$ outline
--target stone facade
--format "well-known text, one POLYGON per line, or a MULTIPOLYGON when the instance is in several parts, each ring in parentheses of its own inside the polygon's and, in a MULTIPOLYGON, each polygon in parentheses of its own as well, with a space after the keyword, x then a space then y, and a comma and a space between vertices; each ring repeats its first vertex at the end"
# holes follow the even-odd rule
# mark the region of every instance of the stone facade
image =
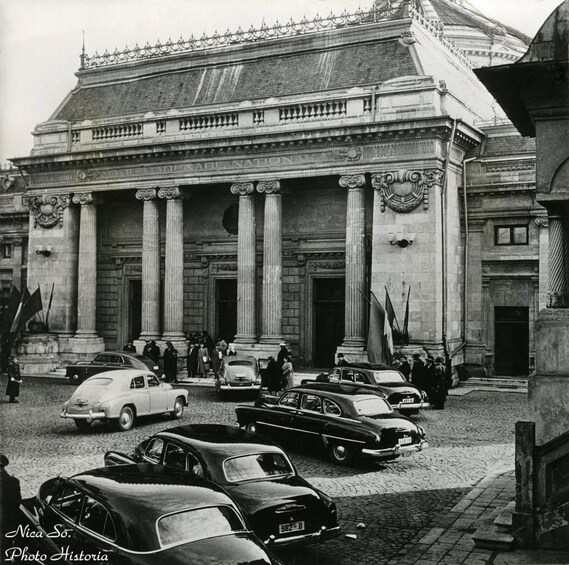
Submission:
MULTIPOLYGON (((367 300, 370 290, 382 301, 387 287, 401 324, 410 289, 409 347, 405 350, 447 354, 455 366, 467 362, 490 366, 493 345, 487 304, 502 292, 485 269, 514 263, 501 257, 493 260, 482 212, 496 204, 485 192, 495 179, 485 168, 489 157, 482 150, 495 133, 482 125, 495 116, 494 102, 471 71, 473 61, 446 36, 443 29, 488 31, 461 3, 420 1, 412 3, 376 3, 369 12, 319 21, 321 32, 267 35, 261 29, 251 42, 237 33, 230 43, 199 51, 187 42, 168 55, 139 58, 136 52, 124 54, 124 60, 83 55, 78 87, 66 98, 50 121, 36 126, 32 155, 13 160, 30 179, 26 199, 52 198, 58 208, 56 223, 42 225, 32 212, 28 232, 31 244, 48 241, 53 250, 51 257, 29 256, 30 282, 55 283, 52 331, 60 335, 63 356, 88 355, 97 349, 121 347, 129 339, 173 340, 183 353, 185 333, 204 330, 236 341, 240 349, 265 359, 282 339, 290 345, 299 365, 331 366, 337 347, 353 360, 366 359, 367 300), (466 218, 462 176, 473 207, 482 214, 466 218), (480 256, 464 253, 468 244, 480 256), (450 9, 457 13, 445 24, 450 9)), ((505 52, 521 54, 525 47, 520 36, 505 30, 505 52)), ((528 221, 540 214, 523 203, 518 212, 528 221)), ((522 300, 532 302, 537 273, 522 300)), ((520 189, 526 199, 532 200, 531 179, 520 189)), ((514 168, 503 177, 521 185, 514 168)), ((540 269, 536 256, 526 257, 515 265, 534 262, 540 269)), ((534 225, 530 235, 533 249, 538 229, 534 225)))

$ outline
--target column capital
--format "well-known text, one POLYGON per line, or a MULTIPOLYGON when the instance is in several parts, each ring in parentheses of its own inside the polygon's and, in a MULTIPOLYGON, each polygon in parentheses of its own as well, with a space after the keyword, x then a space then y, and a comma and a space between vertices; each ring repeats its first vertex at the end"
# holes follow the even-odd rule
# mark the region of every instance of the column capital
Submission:
POLYGON ((157 189, 153 188, 146 188, 137 190, 135 195, 136 199, 140 200, 147 201, 153 200, 157 198, 157 189))
POLYGON ((188 199, 189 195, 182 193, 179 186, 167 186, 165 187, 161 187, 158 191, 158 198, 162 199, 171 200, 175 200, 188 199))
POLYGON ((73 195, 72 200, 73 203, 81 206, 88 205, 98 205, 103 203, 105 201, 100 196, 89 192, 90 193, 77 193, 73 195))
POLYGON ((232 194, 242 196, 250 195, 254 193, 254 184, 251 182, 246 182, 242 183, 236 183, 231 185, 230 190, 232 194))
POLYGON ((366 181, 364 174, 354 174, 352 175, 347 175, 340 177, 339 182, 340 187, 344 188, 353 189, 357 189, 365 187, 366 181))
POLYGON ((281 194, 281 185, 279 180, 271 180, 269 181, 262 181, 258 182, 257 186, 257 190, 259 193, 272 194, 281 194))
POLYGON ((549 218, 544 216, 541 216, 534 219, 534 224, 540 228, 548 228, 549 226, 549 218))

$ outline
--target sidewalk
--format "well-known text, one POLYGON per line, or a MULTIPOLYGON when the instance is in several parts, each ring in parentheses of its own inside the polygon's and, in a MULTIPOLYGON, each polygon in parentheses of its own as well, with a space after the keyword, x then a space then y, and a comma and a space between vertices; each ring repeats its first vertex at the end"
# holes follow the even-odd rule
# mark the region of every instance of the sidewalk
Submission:
POLYGON ((508 552, 499 552, 475 547, 471 535, 486 521, 491 521, 494 515, 515 498, 515 481, 514 470, 490 475, 482 480, 457 504, 445 516, 440 516, 437 524, 415 543, 410 551, 387 562, 388 565, 434 565, 438 564, 451 565, 535 565, 569 564, 569 552, 557 552, 521 549, 508 552))

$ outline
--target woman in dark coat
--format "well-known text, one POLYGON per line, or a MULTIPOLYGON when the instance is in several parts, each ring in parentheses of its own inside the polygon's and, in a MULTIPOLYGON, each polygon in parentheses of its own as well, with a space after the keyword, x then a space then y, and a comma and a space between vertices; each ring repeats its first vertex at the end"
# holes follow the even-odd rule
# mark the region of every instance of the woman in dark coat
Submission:
POLYGON ((269 356, 266 368, 267 386, 269 394, 276 395, 282 388, 282 372, 274 358, 275 357, 269 356))
POLYGON ((16 399, 19 395, 20 384, 22 383, 20 372, 20 369, 18 364, 17 359, 10 357, 9 363, 7 368, 8 380, 6 391, 6 396, 9 396, 9 403, 15 403, 19 402, 16 399))

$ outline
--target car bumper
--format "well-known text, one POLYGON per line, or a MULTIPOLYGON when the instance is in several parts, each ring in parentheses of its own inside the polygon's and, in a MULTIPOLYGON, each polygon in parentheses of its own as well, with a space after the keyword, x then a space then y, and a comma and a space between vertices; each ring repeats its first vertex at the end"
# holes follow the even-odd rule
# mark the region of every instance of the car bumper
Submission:
POLYGON ((430 407, 429 401, 423 401, 421 402, 409 403, 405 403, 401 402, 397 404, 391 404, 392 408, 398 410, 414 410, 426 408, 430 407))
POLYGON ((401 446, 397 445, 392 448, 380 449, 362 449, 361 453, 363 456, 375 458, 376 457, 380 458, 422 451, 428 447, 428 442, 424 440, 417 444, 407 445, 401 446))
POLYGON ((106 412, 96 412, 90 411, 87 413, 77 413, 79 414, 68 413, 64 408, 61 413, 60 417, 64 419, 85 420, 90 422, 96 420, 106 419, 106 412))
POLYGON ((261 384, 255 384, 244 386, 233 386, 226 384, 221 384, 218 388, 223 391, 238 391, 242 390, 247 391, 255 390, 256 391, 260 391, 261 389, 261 384))
POLYGON ((332 528, 327 528, 323 526, 319 531, 300 535, 283 538, 277 538, 273 535, 263 542, 270 548, 296 546, 322 542, 339 536, 341 532, 341 527, 337 526, 332 528))

